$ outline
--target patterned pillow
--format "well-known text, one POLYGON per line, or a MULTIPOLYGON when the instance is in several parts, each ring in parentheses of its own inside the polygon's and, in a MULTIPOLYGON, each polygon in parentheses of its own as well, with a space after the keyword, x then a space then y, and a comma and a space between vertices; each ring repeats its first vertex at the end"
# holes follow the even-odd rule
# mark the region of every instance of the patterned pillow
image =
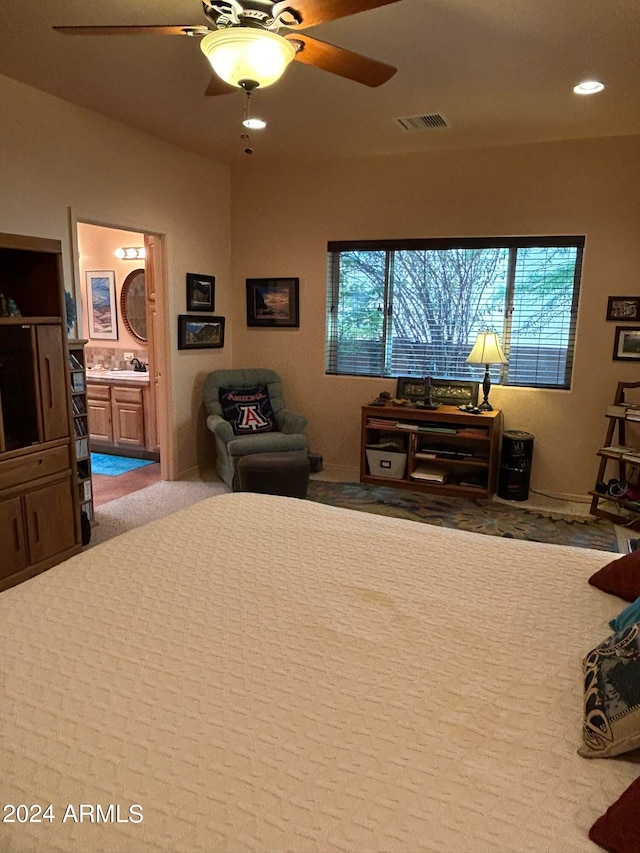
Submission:
POLYGON ((231 423, 235 435, 248 435, 275 430, 275 416, 271 405, 267 387, 263 385, 247 389, 235 389, 220 388, 219 398, 223 411, 224 418, 231 423))
POLYGON ((628 601, 633 602, 640 596, 640 551, 636 551, 612 561, 590 577, 589 583, 602 591, 616 595, 628 601))
POLYGON ((583 746, 578 750, 580 755, 589 758, 611 757, 640 747, 640 623, 635 623, 621 632, 611 636, 590 652, 583 661, 584 677, 584 703, 583 746))
POLYGON ((640 779, 636 779, 625 791, 613 805, 594 823, 589 832, 589 838, 604 849, 613 853, 637 853, 639 848, 638 843, 640 836, 640 779))

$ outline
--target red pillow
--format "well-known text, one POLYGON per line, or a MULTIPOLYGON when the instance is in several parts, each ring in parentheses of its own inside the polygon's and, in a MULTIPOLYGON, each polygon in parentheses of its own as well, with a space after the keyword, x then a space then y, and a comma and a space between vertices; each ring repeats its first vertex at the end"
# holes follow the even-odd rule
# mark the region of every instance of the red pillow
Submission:
POLYGON ((589 838, 610 853, 638 853, 640 834, 640 778, 631 784, 615 803, 594 823, 589 832, 589 838))
POLYGON ((635 551, 620 558, 613 560, 593 575, 589 580, 590 584, 605 592, 616 595, 625 600, 631 602, 635 601, 640 595, 640 551, 635 551))

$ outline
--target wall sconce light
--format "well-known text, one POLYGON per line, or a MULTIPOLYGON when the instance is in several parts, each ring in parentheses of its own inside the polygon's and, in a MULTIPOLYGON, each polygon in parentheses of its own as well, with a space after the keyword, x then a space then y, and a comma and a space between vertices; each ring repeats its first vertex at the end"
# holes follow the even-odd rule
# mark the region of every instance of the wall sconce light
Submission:
POLYGON ((492 411, 493 409, 488 400, 491 385, 489 371, 489 364, 506 364, 507 360, 500 343, 496 332, 485 331, 478 333, 477 339, 470 354, 466 360, 468 364, 485 365, 485 372, 483 380, 483 388, 484 400, 479 406, 480 411, 492 411))
POLYGON ((130 247, 128 248, 117 248, 114 253, 116 257, 122 260, 133 260, 146 259, 146 252, 144 247, 130 247))

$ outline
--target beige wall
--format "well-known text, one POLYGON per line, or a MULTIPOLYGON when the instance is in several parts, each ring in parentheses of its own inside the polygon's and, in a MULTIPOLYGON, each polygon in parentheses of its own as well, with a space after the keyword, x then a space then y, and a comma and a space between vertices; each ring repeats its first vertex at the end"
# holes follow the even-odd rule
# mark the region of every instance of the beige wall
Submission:
POLYGON ((607 295, 640 294, 640 138, 629 137, 313 164, 284 161, 280 167, 249 158, 231 176, 227 168, 0 76, 0 231, 62 239, 67 288, 74 288, 68 211, 80 220, 166 236, 167 326, 169 337, 174 465, 177 474, 206 459, 211 447, 199 402, 203 378, 211 368, 263 364, 282 372, 290 405, 308 414, 311 447, 324 455, 326 464, 357 466, 359 450, 359 408, 385 389, 393 391, 395 382, 376 379, 324 376, 326 249, 327 240, 407 237, 540 234, 586 234, 586 246, 573 386, 570 392, 494 387, 491 400, 504 409, 506 429, 525 429, 536 434, 532 487, 544 492, 582 496, 592 487, 597 467, 596 453, 606 425, 603 413, 619 379, 640 379, 638 365, 611 361, 615 324, 605 322, 607 295), (185 273, 190 271, 216 275, 216 313, 227 317, 225 349, 200 352, 177 351, 176 316, 185 311, 185 273), (271 330, 246 328, 244 278, 266 276, 299 276, 301 328, 271 330))
POLYGON ((586 235, 586 242, 572 391, 493 387, 491 402, 505 411, 505 428, 530 431, 536 436, 531 488, 552 494, 586 497, 597 472, 596 450, 601 446, 607 423, 602 413, 612 400, 618 380, 640 380, 640 364, 612 361, 615 324, 604 322, 608 295, 640 294, 640 137, 629 137, 476 150, 443 152, 329 163, 295 164, 283 159, 281 168, 262 169, 256 160, 233 172, 232 243, 235 328, 233 366, 267 365, 279 371, 284 379, 290 405, 308 415, 311 448, 323 454, 328 464, 359 465, 359 409, 384 389, 395 391, 395 381, 324 375, 326 249, 328 240, 447 236, 452 237, 504 235, 586 235), (244 320, 244 281, 245 277, 296 276, 300 278, 300 329, 248 329, 244 320))
POLYGON ((121 295, 124 282, 132 271, 145 268, 145 260, 123 260, 115 257, 115 250, 120 247, 142 247, 144 243, 144 234, 102 227, 80 222, 77 226, 78 244, 78 260, 79 278, 77 291, 79 310, 79 336, 88 340, 86 347, 88 356, 87 364, 92 364, 91 351, 95 348, 100 350, 106 347, 114 350, 120 357, 124 351, 142 351, 141 360, 148 361, 146 354, 147 346, 139 343, 130 335, 123 321, 121 309, 121 295), (106 270, 113 271, 115 281, 117 339, 91 339, 88 320, 86 271, 106 270))
POLYGON ((75 290, 70 237, 70 213, 80 220, 166 236, 166 292, 163 297, 166 303, 171 382, 169 390, 173 441, 172 468, 176 476, 203 460, 210 441, 202 426, 200 397, 202 381, 209 369, 230 367, 233 335, 230 323, 224 349, 199 351, 177 351, 177 315, 186 309, 186 272, 196 272, 216 275, 216 314, 230 315, 230 175, 226 167, 188 152, 4 77, 0 80, 0 231, 62 240, 66 288, 75 290))

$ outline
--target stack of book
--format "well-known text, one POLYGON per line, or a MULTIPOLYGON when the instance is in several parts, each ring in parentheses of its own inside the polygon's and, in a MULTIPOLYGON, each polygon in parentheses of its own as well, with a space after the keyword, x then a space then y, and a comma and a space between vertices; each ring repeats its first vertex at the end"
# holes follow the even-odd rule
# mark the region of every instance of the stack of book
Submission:
POLYGON ((445 483, 448 476, 448 470, 426 462, 420 462, 416 467, 411 474, 411 478, 441 484, 445 483))
POLYGON ((400 429, 417 432, 432 432, 446 434, 457 434, 458 430, 455 428, 437 424, 422 424, 397 422, 395 425, 397 429, 400 429))
POLYGON ((623 403, 608 406, 606 413, 608 416, 615 417, 624 417, 626 420, 640 422, 640 404, 623 403))

